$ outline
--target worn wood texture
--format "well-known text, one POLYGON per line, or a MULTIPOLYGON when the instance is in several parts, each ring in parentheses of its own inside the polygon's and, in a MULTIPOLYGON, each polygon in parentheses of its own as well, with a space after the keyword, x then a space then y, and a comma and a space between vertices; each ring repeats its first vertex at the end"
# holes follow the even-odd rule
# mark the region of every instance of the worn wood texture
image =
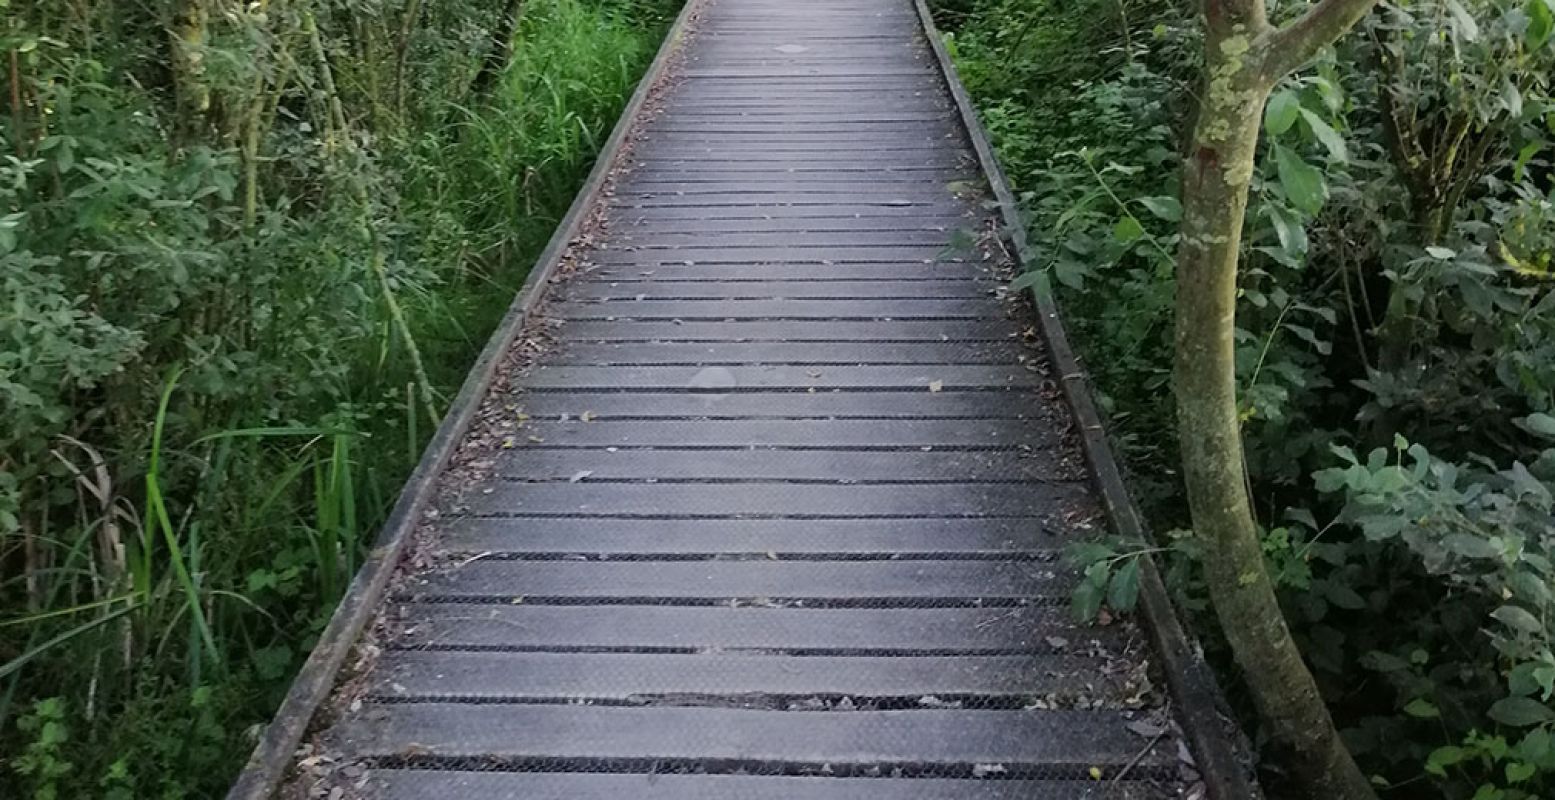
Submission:
POLYGON ((638 112, 636 140, 610 191, 590 197, 602 217, 566 275, 546 275, 547 297, 529 315, 547 322, 526 344, 533 359, 489 405, 504 417, 443 503, 413 573, 382 594, 381 653, 343 687, 337 716, 321 727, 295 785, 306 795, 430 800, 457 797, 853 798, 1169 798, 1196 791, 1198 778, 1153 674, 1146 634, 1125 619, 1094 628, 1072 622, 1067 599, 1080 577, 1060 556, 1067 543, 1104 532, 1106 503, 1031 306, 1003 291, 1011 260, 1000 238, 982 153, 912 0, 708 0, 668 91, 638 112))

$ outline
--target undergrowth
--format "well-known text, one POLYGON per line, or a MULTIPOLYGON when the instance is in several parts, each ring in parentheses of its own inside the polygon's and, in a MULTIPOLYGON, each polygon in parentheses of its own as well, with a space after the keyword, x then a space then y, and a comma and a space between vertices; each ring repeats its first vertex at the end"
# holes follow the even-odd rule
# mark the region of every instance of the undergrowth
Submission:
POLYGON ((677 8, 674 0, 504 0, 439 5, 411 0, 182 0, 137 4, 0 1, 10 103, 0 134, 0 510, 0 795, 33 798, 204 798, 222 794, 307 653, 427 439, 569 202, 677 8))
MULTIPOLYGON (((1546 796, 1555 786, 1555 599, 1551 593, 1555 479, 1555 101, 1555 5, 1545 0, 1428 0, 1382 6, 1337 47, 1279 86, 1268 106, 1241 257, 1236 349, 1248 479, 1285 613, 1350 747, 1385 797, 1508 800, 1546 796)), ((1159 0, 944 0, 937 4, 951 50, 1020 198, 1039 259, 1016 283, 1058 294, 1132 474, 1131 481, 1163 541, 1172 588, 1212 633, 1181 492, 1170 376, 1179 170, 1200 87, 1199 9, 1159 0)), ((1113 542, 1073 553, 1088 571, 1076 608, 1092 614, 1143 542, 1113 542)), ((1238 701, 1240 678, 1220 652, 1227 687, 1238 701)), ((1287 782, 1267 771, 1265 786, 1275 796, 1287 782)), ((1296 11, 1271 3, 1276 23, 1296 11)))

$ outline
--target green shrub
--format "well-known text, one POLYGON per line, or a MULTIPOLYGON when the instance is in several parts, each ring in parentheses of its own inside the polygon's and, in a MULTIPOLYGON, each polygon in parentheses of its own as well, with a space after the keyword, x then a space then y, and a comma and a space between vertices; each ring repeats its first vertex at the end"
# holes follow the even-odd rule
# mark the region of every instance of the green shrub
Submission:
MULTIPOLYGON (((1555 773, 1550 737, 1549 540, 1555 461, 1548 440, 1555 397, 1555 284, 1548 267, 1555 248, 1555 103, 1549 82, 1555 63, 1547 1, 1433 2, 1386 6, 1332 52, 1279 87, 1268 107, 1242 254, 1236 352, 1250 487, 1265 530, 1265 553, 1293 629, 1362 766, 1400 796, 1517 800, 1546 794, 1555 773)), ((1161 531, 1184 526, 1170 386, 1178 172, 1198 79, 1197 8, 1160 3, 1127 4, 1106 0, 978 0, 946 14, 955 56, 1025 209, 1038 262, 1015 282, 1058 294, 1148 512, 1161 531)), ((1114 542, 1077 548, 1072 555, 1088 572, 1075 604, 1087 613, 1112 600, 1113 583, 1145 544, 1114 542)), ((1193 564, 1196 541, 1180 529, 1163 540, 1172 585, 1189 609, 1206 607, 1193 564)))
POLYGON ((0 476, 0 771, 0 783, 30 797, 212 797, 223 791, 314 640, 418 453, 566 207, 678 5, 672 0, 530 0, 511 29, 505 0, 450 4, 397 0, 224 3, 202 0, 116 5, 13 0, 0 6, 19 104, 0 123, 0 476), (516 29, 509 66, 488 86, 474 81, 494 41, 516 29))

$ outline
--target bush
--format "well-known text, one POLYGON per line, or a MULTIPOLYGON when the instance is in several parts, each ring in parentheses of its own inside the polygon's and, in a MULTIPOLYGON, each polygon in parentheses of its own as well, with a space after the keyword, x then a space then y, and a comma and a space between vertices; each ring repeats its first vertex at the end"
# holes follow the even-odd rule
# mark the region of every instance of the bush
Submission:
MULTIPOLYGON (((1306 657, 1365 769, 1402 796, 1517 800, 1547 791, 1555 776, 1549 741, 1552 719, 1547 550, 1555 460, 1549 448, 1555 392, 1555 284, 1548 265, 1555 248, 1555 110, 1548 79, 1555 70, 1554 9, 1544 0, 1387 5, 1316 65, 1280 85, 1269 105, 1242 253, 1236 351, 1250 486, 1265 529, 1265 554, 1306 657)), ((1025 207, 1038 262, 1015 282, 1059 295, 1147 509, 1161 530, 1184 526, 1169 383, 1177 182, 1198 79, 1197 10, 1161 2, 979 0, 946 17, 957 62, 1025 207)), ((1205 607, 1191 564, 1196 544, 1190 532, 1176 531, 1167 539, 1174 587, 1190 609, 1205 607)), ((1104 581, 1146 545, 1114 542, 1073 554, 1104 581)), ((1084 608, 1099 604, 1097 582, 1082 585, 1084 608)))
POLYGON ((211 797, 223 791, 342 592, 361 549, 567 205, 676 8, 673 0, 490 0, 452 5, 395 0, 228 3, 200 0, 118 6, 10 0, 0 38, 13 58, 8 77, 21 101, 0 124, 0 418, 0 637, 0 739, 6 783, 24 797, 211 797), (493 81, 480 76, 511 33, 514 48, 493 81))

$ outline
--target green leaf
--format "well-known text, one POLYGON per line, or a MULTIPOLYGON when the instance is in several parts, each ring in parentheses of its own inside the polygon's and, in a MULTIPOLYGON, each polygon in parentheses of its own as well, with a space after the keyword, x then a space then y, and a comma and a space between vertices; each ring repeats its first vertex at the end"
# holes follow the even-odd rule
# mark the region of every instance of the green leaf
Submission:
POLYGON ((1491 613, 1491 617, 1517 630, 1529 633, 1537 633, 1542 631, 1544 627, 1537 617, 1521 607, 1510 605, 1504 605, 1491 613))
POLYGON ((1546 763, 1552 753, 1552 738, 1548 729, 1539 728, 1531 731, 1518 743, 1515 749, 1516 757, 1524 761, 1536 763, 1546 763))
POLYGON ((1114 558, 1117 554, 1113 548, 1101 542, 1088 541, 1074 544, 1065 549, 1065 558, 1069 563, 1081 568, 1088 569, 1096 563, 1114 558))
POLYGON ((1469 533, 1452 533, 1443 538, 1442 543, 1445 548, 1456 555, 1472 558, 1491 558, 1500 554, 1500 548, 1489 539, 1469 533))
POLYGON ((1265 127, 1272 138, 1282 135, 1294 125, 1300 113, 1300 102, 1298 94, 1289 90, 1284 90, 1274 94, 1270 99, 1265 110, 1264 121, 1265 127))
POLYGON ((1401 657, 1381 651, 1371 651, 1361 656, 1360 663, 1366 668, 1380 672, 1394 672, 1409 669, 1409 662, 1401 657))
POLYGON ((1416 698, 1406 705, 1403 710, 1407 714, 1413 717, 1423 719, 1432 719, 1440 717, 1440 711, 1434 703, 1425 698, 1416 698))
MULTIPOLYGON (((1543 143, 1536 141, 1527 144, 1520 150, 1513 167, 1513 180, 1519 182, 1524 180, 1527 165, 1531 160, 1543 147, 1543 143)), ((1543 0, 1533 0, 1533 2, 1542 4, 1543 0)))
POLYGON ((1071 598, 1072 613, 1078 622, 1087 622, 1093 620, 1100 610, 1104 596, 1104 586, 1098 585, 1091 581, 1087 580, 1080 582, 1073 592, 1071 598))
POLYGON ((1446 777, 1446 768, 1460 763, 1468 758, 1468 753, 1464 748, 1456 746, 1445 746, 1437 749, 1430 754, 1427 759, 1425 769, 1428 773, 1442 777, 1446 777))
POLYGON ((1112 233, 1114 239, 1121 244, 1128 245, 1140 239, 1145 233, 1144 229, 1138 220, 1130 215, 1125 215, 1117 220, 1112 233))
POLYGON ((1276 203, 1269 203, 1266 207, 1282 249, 1288 254, 1298 257, 1304 256, 1308 250, 1309 242, 1303 220, 1284 206, 1276 203))
POLYGON ((1491 706, 1488 713, 1491 718, 1505 725, 1516 727, 1526 727, 1555 721, 1555 713, 1542 703, 1527 697, 1508 697, 1500 700, 1491 706))
POLYGON ((1555 9, 1551 5, 1550 0, 1528 0, 1524 9, 1529 18, 1529 23, 1523 34, 1529 50, 1537 50, 1544 46, 1550 39, 1552 33, 1555 29, 1555 9))
POLYGON ((1010 291, 1020 291, 1035 286, 1042 278, 1045 273, 1041 270, 1028 270, 1015 277, 1009 284, 1010 291))
POLYGON ((1521 117, 1523 110, 1523 99, 1521 91, 1513 81, 1508 78, 1503 82, 1502 91, 1502 99, 1510 115, 1515 118, 1521 117))
POLYGON ((1114 610, 1122 612, 1132 610, 1136 603, 1139 592, 1139 564, 1138 557, 1131 559, 1113 574, 1109 586, 1108 603, 1114 610))
POLYGON ((1313 473, 1314 485, 1318 492, 1326 494, 1336 492, 1346 487, 1346 470, 1341 468, 1330 468, 1313 473))
POLYGON ((1324 596, 1333 605, 1346 610, 1358 610, 1363 609, 1367 606, 1364 598, 1348 586, 1335 582, 1328 582, 1325 586, 1324 596))
POLYGON ((1048 271, 1038 271, 1038 277, 1032 288, 1032 292, 1034 296, 1040 299, 1044 299, 1051 298, 1053 294, 1051 280, 1048 271))
POLYGON ((1306 163, 1300 156, 1290 149, 1274 145, 1279 180, 1287 197, 1296 207, 1310 216, 1315 216, 1320 212, 1327 198, 1327 186, 1322 174, 1319 170, 1306 163))
POLYGON ((1555 601, 1555 594, 1552 594, 1550 586, 1541 576, 1529 571, 1515 571, 1508 577, 1507 584, 1516 597, 1537 608, 1541 608, 1555 601))
POLYGON ((1328 151, 1331 158, 1335 161, 1343 163, 1348 161, 1347 148, 1343 137, 1316 114, 1306 109, 1300 109, 1301 115, 1317 139, 1328 151))
POLYGON ((1531 432, 1537 435, 1550 438, 1555 438, 1555 416, 1543 413, 1535 413, 1530 415, 1523 420, 1523 426, 1531 432))
POLYGON ((1526 696, 1531 695, 1540 690, 1539 682, 1534 675, 1539 666, 1537 662, 1525 662, 1515 666, 1507 674, 1507 682, 1508 694, 1512 696, 1526 696))
POLYGON ((1455 258, 1457 254, 1454 250, 1448 248, 1437 246, 1429 246, 1424 249, 1432 258, 1443 260, 1447 260, 1455 258))
POLYGON ((1458 0, 1444 0, 1446 5, 1452 17, 1452 27, 1459 37, 1466 41, 1475 41, 1479 36, 1479 28, 1473 17, 1458 0))
POLYGON ((1508 783, 1513 784, 1520 783, 1528 780, 1534 776, 1537 770, 1534 764, 1519 762, 1511 762, 1506 765, 1505 770, 1506 779, 1508 783))
POLYGON ((1168 196, 1137 197, 1137 200, 1156 216, 1163 220, 1170 222, 1179 222, 1182 215, 1182 208, 1180 203, 1176 198, 1168 196))

